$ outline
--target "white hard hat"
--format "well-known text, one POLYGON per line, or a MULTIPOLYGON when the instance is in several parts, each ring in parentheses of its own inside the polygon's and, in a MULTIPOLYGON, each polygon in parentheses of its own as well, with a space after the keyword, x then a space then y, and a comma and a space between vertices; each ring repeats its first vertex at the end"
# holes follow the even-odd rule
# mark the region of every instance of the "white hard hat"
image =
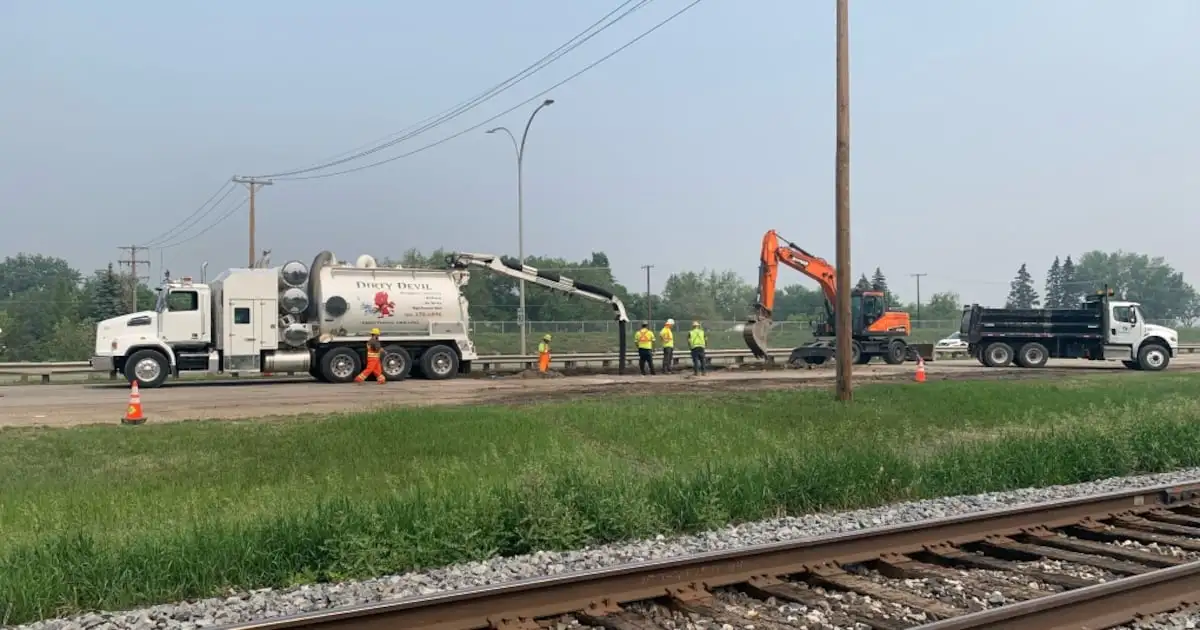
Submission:
POLYGON ((669 318, 666 322, 667 325, 672 325, 672 327, 675 323, 675 321, 673 318, 669 318))

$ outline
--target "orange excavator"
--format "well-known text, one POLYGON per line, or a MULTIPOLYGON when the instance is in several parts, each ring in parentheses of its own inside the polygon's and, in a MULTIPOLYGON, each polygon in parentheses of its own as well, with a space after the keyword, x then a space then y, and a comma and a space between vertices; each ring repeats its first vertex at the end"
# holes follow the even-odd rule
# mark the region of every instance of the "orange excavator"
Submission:
MULTIPOLYGON (((790 365, 820 365, 834 357, 836 345, 835 310, 838 290, 835 267, 823 259, 809 253, 770 230, 763 236, 757 294, 754 315, 743 328, 744 341, 757 358, 767 358, 767 334, 771 327, 779 265, 784 264, 815 280, 820 286, 825 298, 826 315, 814 322, 814 341, 794 349, 788 361, 790 365)), ((865 364, 878 355, 888 364, 899 364, 910 358, 915 359, 916 351, 906 342, 912 326, 908 312, 888 310, 884 292, 853 289, 851 294, 852 314, 852 361, 856 364, 865 364)))

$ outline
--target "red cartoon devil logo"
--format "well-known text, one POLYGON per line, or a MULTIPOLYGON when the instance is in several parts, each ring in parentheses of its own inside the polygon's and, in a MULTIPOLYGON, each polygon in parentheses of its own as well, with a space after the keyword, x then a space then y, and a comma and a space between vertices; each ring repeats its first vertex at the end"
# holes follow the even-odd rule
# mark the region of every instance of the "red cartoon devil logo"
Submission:
POLYGON ((389 300, 389 296, 387 292, 380 291, 375 294, 374 299, 374 310, 378 315, 379 318, 390 317, 394 317, 395 303, 389 300))

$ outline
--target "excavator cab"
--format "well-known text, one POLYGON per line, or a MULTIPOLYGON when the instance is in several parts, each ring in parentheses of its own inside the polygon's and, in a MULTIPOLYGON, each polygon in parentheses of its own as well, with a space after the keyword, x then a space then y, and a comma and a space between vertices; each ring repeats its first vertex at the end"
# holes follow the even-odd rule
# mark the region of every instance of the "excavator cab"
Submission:
MULTIPOLYGON (((866 291, 855 289, 851 295, 851 313, 852 335, 859 335, 868 330, 888 312, 888 307, 885 294, 877 291, 866 291)), ((826 301, 826 312, 821 316, 815 319, 813 323, 813 335, 818 338, 825 337, 836 337, 836 319, 834 315, 832 306, 826 301)))

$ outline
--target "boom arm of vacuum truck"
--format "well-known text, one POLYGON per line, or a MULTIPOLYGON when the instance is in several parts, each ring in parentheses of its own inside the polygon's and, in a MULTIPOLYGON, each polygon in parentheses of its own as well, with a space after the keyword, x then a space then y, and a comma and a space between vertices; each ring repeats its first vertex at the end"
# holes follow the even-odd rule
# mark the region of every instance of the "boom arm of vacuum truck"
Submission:
POLYGON ((554 272, 539 270, 516 261, 506 260, 496 255, 473 253, 458 253, 447 256, 447 261, 452 267, 461 269, 473 266, 485 268, 502 275, 521 280, 525 280, 559 292, 609 304, 615 313, 615 318, 620 324, 618 328, 618 372, 624 374, 627 346, 627 333, 625 324, 629 321, 623 302, 609 290, 578 281, 554 272))

